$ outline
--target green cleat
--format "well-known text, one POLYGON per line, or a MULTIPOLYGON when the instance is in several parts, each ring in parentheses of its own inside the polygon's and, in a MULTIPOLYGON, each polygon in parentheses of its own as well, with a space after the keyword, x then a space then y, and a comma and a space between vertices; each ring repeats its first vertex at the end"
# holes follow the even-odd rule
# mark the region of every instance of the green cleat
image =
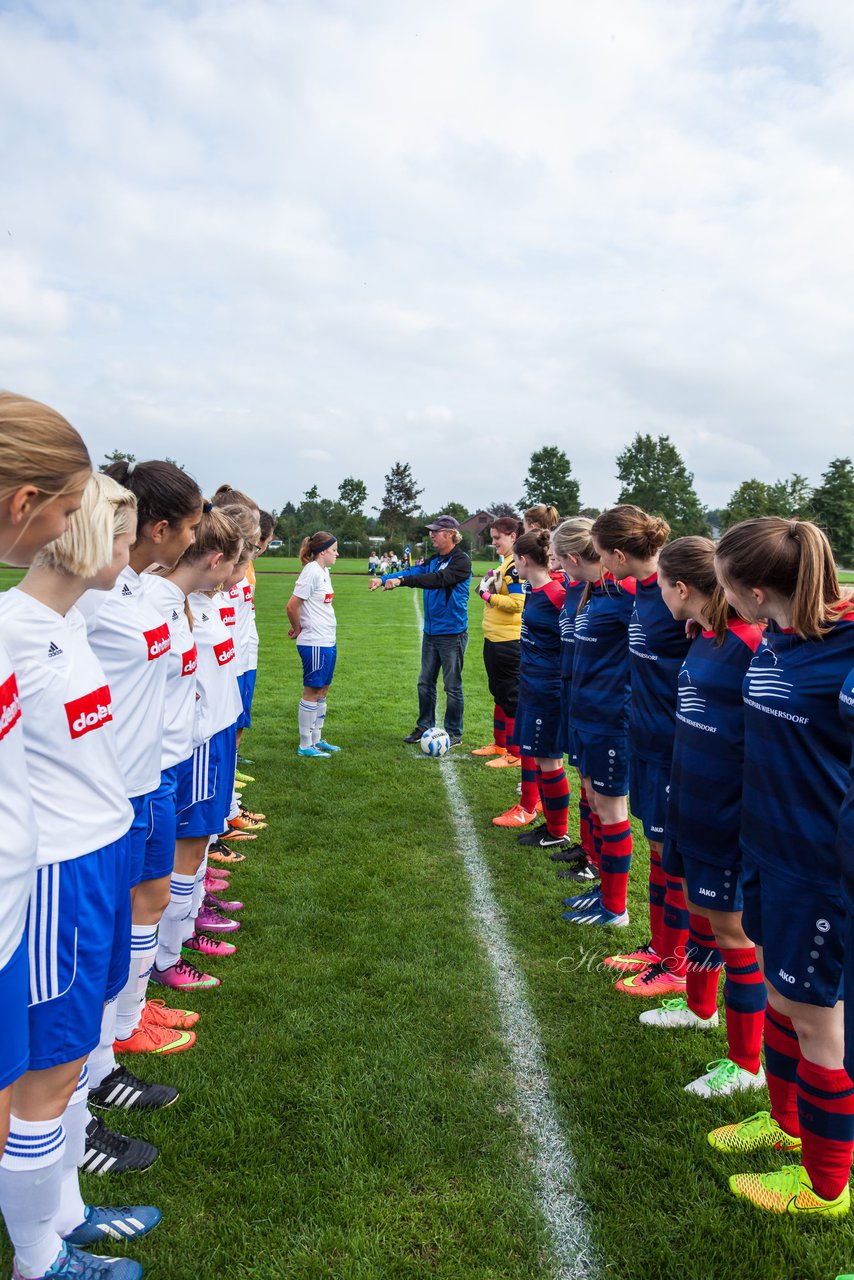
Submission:
POLYGON ((800 1151, 801 1147, 800 1137, 787 1134, 777 1123, 767 1111, 761 1111, 739 1122, 717 1128, 708 1134, 708 1141, 713 1148, 726 1154, 746 1154, 763 1150, 776 1149, 786 1151, 800 1151))

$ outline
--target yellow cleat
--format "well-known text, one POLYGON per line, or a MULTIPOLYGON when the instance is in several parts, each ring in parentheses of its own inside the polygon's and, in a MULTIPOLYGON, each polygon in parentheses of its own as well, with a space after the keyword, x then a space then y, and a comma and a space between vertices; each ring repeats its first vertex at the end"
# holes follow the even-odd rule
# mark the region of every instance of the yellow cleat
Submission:
POLYGON ((735 1175, 729 1178, 730 1190, 739 1198, 747 1199, 757 1207, 776 1214, 808 1214, 816 1216, 841 1217, 848 1213, 850 1205, 850 1192, 847 1183, 840 1195, 832 1200, 824 1200, 815 1193, 808 1173, 801 1165, 790 1165, 778 1171, 761 1174, 752 1173, 735 1175))
POLYGON ((762 1111, 739 1122, 717 1128, 708 1134, 707 1139, 710 1145, 719 1151, 729 1154, 748 1154, 756 1151, 774 1149, 786 1151, 801 1151, 801 1141, 799 1137, 787 1134, 771 1116, 768 1111, 762 1111))

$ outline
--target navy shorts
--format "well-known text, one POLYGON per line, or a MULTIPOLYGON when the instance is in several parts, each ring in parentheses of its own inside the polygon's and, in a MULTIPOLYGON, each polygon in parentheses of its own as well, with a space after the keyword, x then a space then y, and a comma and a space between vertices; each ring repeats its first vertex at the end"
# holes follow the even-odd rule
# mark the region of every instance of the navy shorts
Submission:
POLYGON ((693 904, 717 911, 737 913, 743 911, 743 896, 741 884, 741 855, 737 850, 729 866, 723 867, 682 852, 671 840, 666 840, 662 856, 662 867, 665 872, 685 880, 687 884, 687 897, 693 904))
POLYGON ((561 684, 560 711, 560 743, 564 752, 568 757, 569 763, 579 769, 580 750, 577 733, 571 723, 571 707, 570 703, 571 681, 562 679, 561 684))
POLYGON ((631 813, 641 820, 647 841, 663 843, 670 778, 670 765, 646 760, 632 751, 629 766, 629 787, 631 813))
POLYGON ((337 646, 309 646, 297 644, 297 648, 303 663, 303 686, 310 688, 320 688, 331 684, 336 664, 337 652, 337 646))
POLYGON ((177 789, 178 765, 162 771, 160 786, 146 797, 149 818, 142 880, 147 881, 159 879, 171 874, 174 867, 174 862, 177 816, 177 789))
POLYGON ((178 765, 177 786, 177 823, 176 834, 178 839, 217 835, 225 831, 227 819, 231 807, 236 763, 236 725, 232 725, 214 736, 195 750, 189 760, 178 765))
POLYGON ((118 995, 128 980, 131 936, 131 908, 128 884, 131 842, 128 833, 110 845, 79 858, 38 868, 30 901, 26 931, 29 954, 29 1004, 30 1068, 38 1070, 65 1063, 89 1054, 99 1042, 104 1002, 118 995))
POLYGON ((257 677, 257 667, 245 672, 237 678, 242 701, 243 709, 237 723, 237 729, 247 729, 251 727, 251 709, 257 677))
POLYGON ((561 704, 559 694, 539 697, 525 689, 521 692, 515 721, 514 739, 522 755, 544 759, 562 759, 564 754, 561 739, 561 704))
POLYGON ((843 972, 846 913, 841 893, 831 893, 781 879, 779 875, 744 858, 742 874, 743 908, 743 928, 749 938, 764 949, 765 979, 782 995, 793 1001, 824 1007, 833 1007, 843 996, 843 972))
POLYGON ((29 1064, 29 1034, 28 1011, 29 972, 27 938, 24 934, 15 952, 0 973, 0 1016, 2 1020, 3 1034, 0 1038, 0 1091, 18 1079, 27 1069, 29 1064))
POLYGON ((594 791, 605 796, 624 796, 628 794, 629 772, 629 753, 628 732, 618 736, 608 736, 577 729, 576 734, 579 746, 580 761, 578 766, 583 778, 589 777, 594 791))

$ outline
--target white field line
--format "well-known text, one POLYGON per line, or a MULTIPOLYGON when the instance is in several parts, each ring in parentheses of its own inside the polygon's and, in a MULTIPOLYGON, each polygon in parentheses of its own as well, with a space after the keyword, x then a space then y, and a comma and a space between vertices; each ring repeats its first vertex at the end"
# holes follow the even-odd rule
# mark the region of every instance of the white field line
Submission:
MULTIPOLYGON (((586 1208, 575 1190, 578 1169, 567 1145, 557 1117, 539 1029, 526 992, 524 980, 508 938, 504 917, 495 897, 489 870, 482 856, 475 826, 457 776, 457 765, 451 758, 441 761, 440 769, 449 800, 456 831, 456 839, 472 889, 471 912, 476 931, 486 952, 494 978, 503 1038, 510 1062, 522 1129, 531 1145, 540 1206, 550 1235, 554 1262, 553 1280, 588 1280, 595 1273, 595 1258, 586 1222, 586 1208)), ((417 590, 413 594, 419 626, 423 623, 417 590)))

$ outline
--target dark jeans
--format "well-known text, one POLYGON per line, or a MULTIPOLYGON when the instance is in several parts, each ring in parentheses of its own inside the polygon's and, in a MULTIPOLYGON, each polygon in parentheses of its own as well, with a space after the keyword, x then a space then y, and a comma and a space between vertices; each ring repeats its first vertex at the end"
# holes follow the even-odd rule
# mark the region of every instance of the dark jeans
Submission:
POLYGON ((446 700, 445 729, 451 735, 461 735, 463 723, 463 704, 462 671, 468 639, 468 631, 455 634, 445 635, 422 634, 421 669, 418 681, 419 713, 417 727, 421 732, 434 726, 435 720, 438 674, 441 667, 446 700))

